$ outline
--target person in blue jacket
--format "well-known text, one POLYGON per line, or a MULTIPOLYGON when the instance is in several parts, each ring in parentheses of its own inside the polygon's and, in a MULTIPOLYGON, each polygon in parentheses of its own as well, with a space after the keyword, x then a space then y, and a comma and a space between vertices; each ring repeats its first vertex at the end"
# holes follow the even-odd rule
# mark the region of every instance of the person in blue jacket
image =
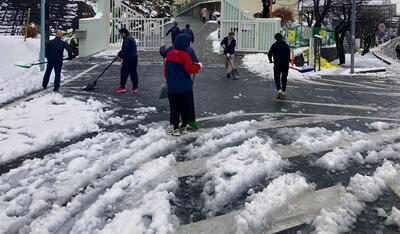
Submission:
POLYGON ((195 122, 195 113, 193 91, 193 82, 191 75, 199 72, 202 66, 201 64, 193 63, 192 57, 187 51, 190 45, 190 36, 183 33, 175 37, 174 46, 167 49, 164 46, 160 48, 160 53, 166 60, 165 69, 165 73, 168 89, 168 95, 170 106, 170 123, 173 127, 169 133, 174 136, 179 136, 187 133, 187 125, 191 122, 195 122), (181 121, 182 120, 181 126, 179 125, 181 121))
POLYGON ((227 37, 226 37, 222 40, 221 45, 224 50, 224 54, 226 57, 225 67, 226 71, 226 78, 229 79, 231 78, 236 79, 235 75, 233 72, 234 66, 233 68, 236 45, 235 33, 234 32, 230 32, 227 37))
POLYGON ((166 36, 170 36, 168 35, 171 34, 171 37, 173 43, 175 38, 181 31, 179 27, 178 28, 178 24, 179 23, 175 22, 173 27, 171 28, 167 31, 166 36))
POLYGON ((123 39, 122 49, 118 54, 118 58, 122 59, 122 63, 120 79, 120 87, 115 92, 122 93, 126 92, 126 85, 129 75, 133 84, 132 89, 131 88, 132 93, 139 93, 138 85, 139 81, 137 69, 138 65, 138 57, 137 46, 136 41, 130 33, 125 27, 119 30, 120 34, 123 39))
POLYGON ((49 41, 45 48, 45 56, 48 62, 47 66, 42 83, 42 87, 45 89, 47 88, 52 71, 54 68, 55 74, 54 86, 53 91, 58 92, 60 87, 61 75, 61 70, 62 72, 64 50, 68 51, 68 57, 70 61, 74 58, 74 54, 68 44, 62 40, 64 33, 60 30, 56 35, 55 39, 49 41))

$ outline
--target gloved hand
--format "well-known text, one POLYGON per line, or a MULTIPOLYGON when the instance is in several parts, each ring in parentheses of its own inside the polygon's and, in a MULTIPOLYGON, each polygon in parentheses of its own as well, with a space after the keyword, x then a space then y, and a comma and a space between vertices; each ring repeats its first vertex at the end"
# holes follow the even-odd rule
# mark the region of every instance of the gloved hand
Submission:
POLYGON ((196 63, 201 66, 200 67, 201 69, 203 67, 202 63, 196 63))
POLYGON ((232 56, 228 53, 226 54, 227 58, 230 58, 232 56))

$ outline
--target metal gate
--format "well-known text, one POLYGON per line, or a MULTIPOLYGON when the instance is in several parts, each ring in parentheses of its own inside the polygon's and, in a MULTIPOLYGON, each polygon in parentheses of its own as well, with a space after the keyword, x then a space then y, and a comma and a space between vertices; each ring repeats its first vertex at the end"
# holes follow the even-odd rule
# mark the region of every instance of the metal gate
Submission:
POLYGON ((246 52, 267 52, 274 41, 274 35, 280 31, 280 19, 256 19, 240 8, 240 0, 222 0, 221 3, 222 10, 221 14, 221 35, 226 36, 230 32, 235 32, 237 41, 238 41, 237 51, 246 52))
POLYGON ((114 18, 111 19, 110 32, 110 47, 120 47, 122 44, 122 40, 119 34, 119 29, 124 27, 128 29, 136 40, 137 41, 138 49, 144 51, 159 50, 160 45, 164 44, 164 19, 158 18, 114 18))
POLYGON ((139 50, 146 51, 159 50, 160 45, 164 44, 164 31, 166 19, 164 18, 146 18, 142 17, 130 7, 129 2, 121 1, 116 5, 114 1, 111 1, 112 16, 110 20, 110 30, 109 47, 121 47, 122 43, 122 39, 119 34, 119 29, 123 28, 127 28, 131 32, 132 36, 136 39, 138 48, 139 50))

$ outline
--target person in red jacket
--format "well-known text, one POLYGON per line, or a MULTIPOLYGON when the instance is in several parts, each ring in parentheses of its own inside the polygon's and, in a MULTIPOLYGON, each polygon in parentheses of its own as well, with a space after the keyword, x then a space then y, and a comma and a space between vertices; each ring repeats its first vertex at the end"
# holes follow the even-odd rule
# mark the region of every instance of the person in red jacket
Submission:
POLYGON ((160 48, 160 53, 166 60, 165 71, 168 88, 168 95, 170 106, 170 123, 173 127, 169 133, 174 136, 179 136, 187 133, 187 125, 191 122, 195 122, 195 113, 193 91, 193 82, 191 75, 199 72, 202 66, 201 63, 194 64, 191 55, 186 51, 190 45, 191 39, 187 34, 183 33, 178 35, 175 39, 173 47, 166 49, 164 46, 160 48), (180 120, 182 120, 182 124, 180 125, 180 120))

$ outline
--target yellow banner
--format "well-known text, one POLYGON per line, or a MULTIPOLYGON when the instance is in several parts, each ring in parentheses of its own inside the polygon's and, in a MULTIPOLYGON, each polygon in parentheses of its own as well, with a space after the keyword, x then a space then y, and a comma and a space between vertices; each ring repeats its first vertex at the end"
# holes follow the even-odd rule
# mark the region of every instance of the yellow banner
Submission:
POLYGON ((327 31, 323 29, 321 29, 320 32, 320 36, 324 38, 327 36, 327 31))
POLYGON ((288 30, 288 41, 291 42, 295 42, 296 40, 296 31, 294 30, 288 30))

